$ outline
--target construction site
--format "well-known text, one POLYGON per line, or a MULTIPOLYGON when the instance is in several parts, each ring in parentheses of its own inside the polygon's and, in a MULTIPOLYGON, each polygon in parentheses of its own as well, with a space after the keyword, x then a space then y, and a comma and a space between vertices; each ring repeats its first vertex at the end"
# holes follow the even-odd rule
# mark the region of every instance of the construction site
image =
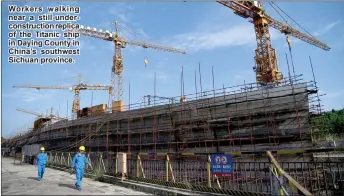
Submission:
MULTIPOLYGON (((329 46, 317 39, 276 20, 266 14, 259 2, 240 1, 216 1, 231 9, 239 16, 252 19, 257 41, 254 71, 256 75, 256 82, 233 86, 214 87, 210 90, 203 90, 200 70, 197 82, 195 74, 195 92, 189 92, 173 97, 164 97, 156 95, 144 96, 141 102, 126 104, 123 100, 123 70, 125 62, 122 56, 122 49, 130 45, 183 54, 187 51, 166 46, 124 39, 117 31, 122 25, 115 23, 116 32, 103 31, 88 27, 77 30, 81 35, 113 42, 115 50, 113 59, 112 76, 110 85, 98 85, 84 84, 79 81, 72 88, 63 86, 27 85, 13 85, 14 88, 50 89, 71 90, 75 93, 71 117, 61 117, 54 114, 46 115, 23 109, 16 109, 37 116, 33 128, 3 142, 2 148, 7 149, 8 155, 30 163, 35 154, 28 150, 33 145, 43 146, 48 149, 49 167, 62 170, 70 166, 71 158, 81 145, 85 146, 88 158, 93 166, 87 170, 94 175, 94 171, 101 172, 105 181, 110 176, 145 183, 194 191, 198 193, 210 193, 234 195, 344 195, 344 163, 340 158, 334 159, 329 155, 338 150, 334 147, 323 147, 318 142, 315 130, 311 123, 311 117, 322 115, 319 93, 314 72, 312 80, 306 82, 301 75, 295 74, 290 40, 288 36, 296 38, 324 50, 330 50, 329 46), (291 60, 286 56, 289 73, 282 74, 279 69, 275 50, 271 44, 269 26, 287 35, 287 39, 291 60), (230 176, 213 175, 210 171, 212 154, 227 154, 233 157, 233 170, 230 176), (98 90, 109 91, 109 103, 81 108, 79 93, 83 90, 98 90), (325 162, 322 157, 327 157, 325 162)), ((311 70, 313 70, 311 57, 309 57, 311 70)))

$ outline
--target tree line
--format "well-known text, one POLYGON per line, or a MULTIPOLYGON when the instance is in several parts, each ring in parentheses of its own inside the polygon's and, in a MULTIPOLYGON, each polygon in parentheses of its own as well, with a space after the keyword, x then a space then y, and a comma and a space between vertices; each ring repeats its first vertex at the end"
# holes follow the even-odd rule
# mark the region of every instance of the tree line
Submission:
POLYGON ((315 129, 314 131, 316 132, 334 135, 339 136, 343 136, 344 134, 344 109, 340 109, 342 110, 335 110, 329 111, 324 113, 319 116, 313 117, 311 120, 312 125, 315 129))

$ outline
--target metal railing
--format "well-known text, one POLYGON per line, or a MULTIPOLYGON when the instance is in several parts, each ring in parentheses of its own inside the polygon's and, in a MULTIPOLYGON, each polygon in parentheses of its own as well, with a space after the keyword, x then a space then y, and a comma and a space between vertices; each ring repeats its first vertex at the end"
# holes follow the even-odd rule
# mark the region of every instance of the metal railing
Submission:
POLYGON ((340 195, 344 196, 344 162, 325 162, 318 161, 314 162, 281 162, 280 165, 291 177, 297 181, 304 187, 308 190, 315 195, 340 195))
POLYGON ((300 184, 285 172, 280 165, 276 160, 269 150, 267 153, 271 164, 269 167, 270 176, 271 188, 271 193, 274 195, 307 195, 311 196, 312 194, 300 184))
MULTIPOLYGON (((235 195, 241 194, 248 195, 332 195, 344 195, 344 162, 282 162, 278 163, 271 153, 267 152, 267 162, 246 162, 234 161, 232 174, 229 176, 219 176, 211 175, 211 164, 208 156, 204 155, 183 157, 170 155, 161 155, 155 154, 154 156, 142 155, 128 155, 127 160, 127 168, 126 179, 161 185, 197 191, 219 193, 235 195)), ((116 153, 108 152, 92 152, 85 154, 92 166, 87 166, 86 170, 89 174, 99 169, 105 175, 116 176, 118 173, 116 153)), ((63 153, 48 153, 50 167, 67 168, 71 166, 72 159, 75 153, 69 152, 63 153)))

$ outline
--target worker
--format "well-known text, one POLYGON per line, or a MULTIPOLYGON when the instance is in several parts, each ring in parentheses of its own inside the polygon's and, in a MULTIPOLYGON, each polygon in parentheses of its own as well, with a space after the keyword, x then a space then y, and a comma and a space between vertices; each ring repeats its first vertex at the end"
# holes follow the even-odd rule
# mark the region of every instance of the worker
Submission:
POLYGON ((36 157, 36 165, 38 168, 38 181, 41 181, 43 177, 43 175, 45 171, 45 164, 47 163, 48 159, 48 157, 46 153, 45 152, 45 148, 43 147, 40 148, 40 152, 36 157))
POLYGON ((73 157, 72 166, 76 173, 76 181, 75 186, 77 190, 81 190, 81 183, 84 173, 85 165, 88 164, 89 164, 87 159, 85 155, 85 148, 84 146, 80 146, 79 148, 79 152, 73 157))

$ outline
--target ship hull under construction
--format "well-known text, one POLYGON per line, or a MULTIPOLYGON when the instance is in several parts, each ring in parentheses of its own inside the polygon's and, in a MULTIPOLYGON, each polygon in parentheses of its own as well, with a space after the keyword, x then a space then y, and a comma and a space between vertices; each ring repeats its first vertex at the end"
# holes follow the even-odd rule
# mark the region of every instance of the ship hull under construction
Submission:
POLYGON ((16 146, 38 143, 44 145, 47 149, 57 151, 75 151, 81 145, 85 145, 87 151, 100 151, 138 153, 211 153, 256 153, 269 151, 306 149, 312 147, 310 134, 309 117, 310 112, 309 97, 314 91, 310 89, 310 83, 301 83, 293 84, 287 83, 278 87, 263 89, 250 85, 226 88, 200 93, 190 96, 185 102, 177 103, 157 103, 153 106, 144 106, 120 112, 94 117, 88 117, 67 121, 61 121, 32 132, 16 142, 16 146))

